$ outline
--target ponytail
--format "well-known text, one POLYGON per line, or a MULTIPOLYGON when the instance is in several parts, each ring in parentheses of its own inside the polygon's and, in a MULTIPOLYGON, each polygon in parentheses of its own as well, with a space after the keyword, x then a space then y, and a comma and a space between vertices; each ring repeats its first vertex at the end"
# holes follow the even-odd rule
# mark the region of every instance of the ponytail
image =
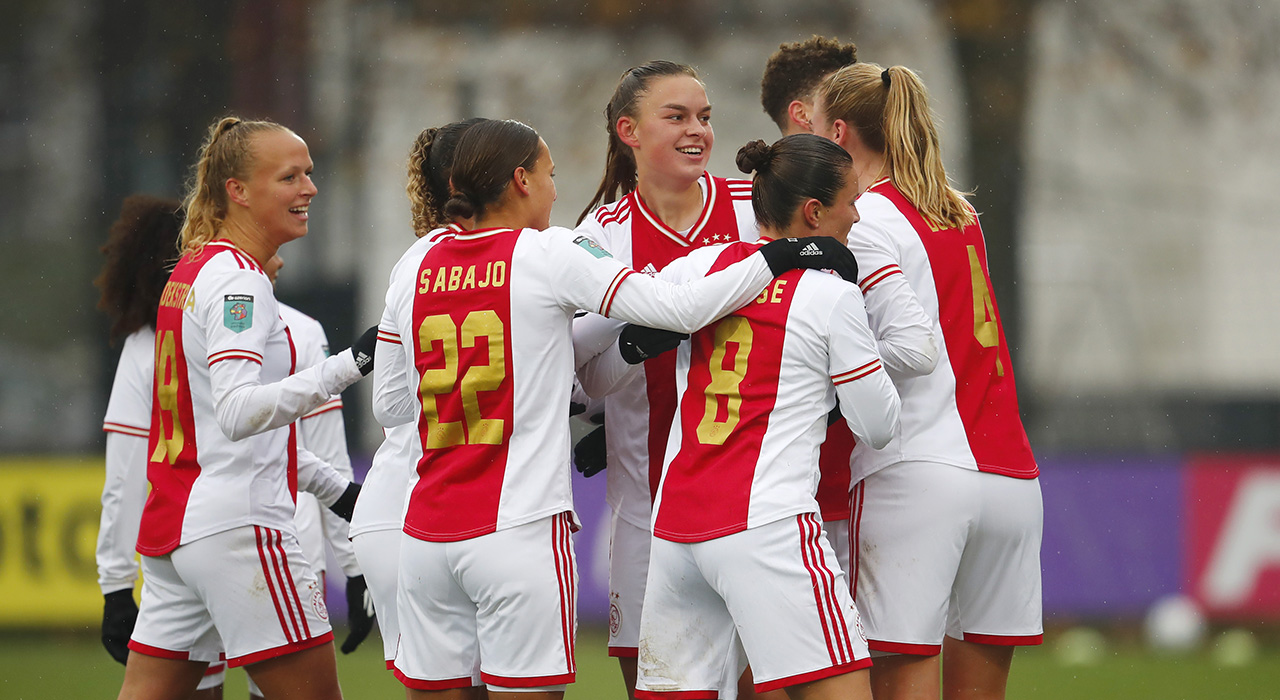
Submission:
POLYGON ((183 202, 186 218, 180 234, 180 252, 197 255, 207 243, 218 237, 229 207, 225 184, 231 178, 246 179, 253 166, 252 139, 259 133, 273 131, 289 132, 288 128, 269 121, 248 121, 229 116, 221 119, 211 126, 194 169, 194 173, 183 202))
POLYGON ((608 143, 605 168, 601 183, 592 199, 579 216, 576 223, 581 223, 598 205, 611 203, 635 190, 637 185, 635 159, 630 147, 623 143, 616 132, 617 120, 624 116, 635 118, 638 101, 647 91, 652 80, 659 77, 685 75, 699 80, 696 70, 690 66, 663 60, 654 60, 629 69, 622 75, 613 95, 604 110, 608 143))
POLYGON ((876 64, 860 63, 842 69, 830 77, 820 89, 823 104, 829 118, 845 120, 867 147, 885 155, 891 180, 931 227, 938 229, 962 228, 975 222, 976 215, 962 193, 950 185, 942 162, 940 142, 929 105, 927 90, 917 74, 902 65, 884 69, 876 64))
POLYGON ((412 222, 415 235, 420 238, 433 230, 445 225, 451 218, 445 211, 445 206, 450 198, 450 179, 456 147, 461 136, 472 126, 486 120, 482 118, 472 118, 423 130, 415 140, 409 158, 406 192, 410 201, 412 222))

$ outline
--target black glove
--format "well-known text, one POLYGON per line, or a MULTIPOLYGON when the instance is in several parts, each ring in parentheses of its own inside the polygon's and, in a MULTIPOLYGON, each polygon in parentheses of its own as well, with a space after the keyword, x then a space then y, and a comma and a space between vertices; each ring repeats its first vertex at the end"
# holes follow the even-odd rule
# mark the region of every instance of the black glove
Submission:
POLYGON ((682 340, 689 338, 688 334, 636 325, 628 324, 622 330, 618 339, 620 353, 628 364, 636 364, 678 347, 682 340))
POLYGON ((122 664, 126 664, 129 653, 128 644, 138 616, 138 608, 133 598, 132 589, 124 589, 105 594, 104 611, 102 625, 102 643, 112 658, 122 664))
POLYGON ((366 376, 373 371, 375 351, 377 341, 378 327, 374 326, 366 330, 351 346, 353 357, 362 375, 366 376))
POLYGON ((843 417, 838 400, 835 406, 828 414, 827 419, 827 426, 829 427, 838 421, 843 417))
POLYGON ((602 425, 586 435, 575 445, 573 451, 575 468, 586 477, 590 477, 604 470, 607 466, 605 427, 602 425))
POLYGON ((375 614, 372 599, 368 592, 366 581, 364 575, 348 577, 345 595, 348 608, 348 619, 349 633, 341 646, 341 650, 344 654, 348 654, 355 650, 369 634, 373 626, 375 614))
POLYGON ((834 238, 826 236, 816 236, 799 239, 795 238, 778 239, 765 244, 760 250, 773 274, 777 276, 793 269, 831 269, 848 281, 857 283, 858 267, 854 255, 845 244, 834 238))
POLYGON ((350 522, 357 499, 361 489, 361 485, 355 482, 351 482, 344 492, 336 502, 328 507, 329 509, 343 519, 350 522))

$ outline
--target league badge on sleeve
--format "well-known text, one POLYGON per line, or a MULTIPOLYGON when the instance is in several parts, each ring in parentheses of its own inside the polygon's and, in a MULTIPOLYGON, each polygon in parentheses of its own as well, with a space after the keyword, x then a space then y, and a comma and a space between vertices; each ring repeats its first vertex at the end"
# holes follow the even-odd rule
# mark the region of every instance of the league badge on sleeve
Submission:
POLYGON ((224 326, 235 333, 239 333, 251 328, 253 319, 253 295, 224 295, 224 326))
POLYGON ((574 239, 574 243, 591 253, 594 257, 598 258, 613 257, 610 253, 588 237, 584 236, 579 236, 574 239))

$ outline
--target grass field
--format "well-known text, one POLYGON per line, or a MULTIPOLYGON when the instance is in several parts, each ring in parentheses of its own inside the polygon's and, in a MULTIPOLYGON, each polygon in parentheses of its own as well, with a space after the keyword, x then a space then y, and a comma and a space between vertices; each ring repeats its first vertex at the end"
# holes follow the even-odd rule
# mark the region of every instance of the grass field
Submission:
MULTIPOLYGON (((1175 658, 1152 656, 1133 643, 1123 643, 1104 652, 1090 665, 1062 665, 1055 650, 1055 639, 1050 636, 1045 647, 1020 650, 1015 659, 1008 696, 1011 700, 1026 699, 1049 700, 1280 700, 1280 648, 1265 647, 1254 663, 1243 667, 1219 668, 1207 652, 1175 658)), ((0 700, 115 699, 124 669, 110 660, 90 634, 0 634, 0 700)), ((584 628, 579 637, 578 682, 569 687, 567 700, 625 700, 615 662, 604 654, 605 636, 602 630, 584 628)), ((403 699, 403 688, 382 666, 378 639, 372 638, 351 656, 339 656, 339 674, 348 700, 403 699)), ((243 672, 234 671, 229 676, 226 699, 246 698, 243 672)))

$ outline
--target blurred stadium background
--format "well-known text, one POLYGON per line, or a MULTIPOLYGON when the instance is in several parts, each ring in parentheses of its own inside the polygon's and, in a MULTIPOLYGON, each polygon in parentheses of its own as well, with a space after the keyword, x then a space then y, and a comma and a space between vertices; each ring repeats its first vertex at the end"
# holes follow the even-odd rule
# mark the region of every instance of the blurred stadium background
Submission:
MULTIPOLYGON (((604 154, 603 107, 624 68, 659 56, 697 65, 716 110, 712 172, 733 175, 732 155, 747 140, 777 136, 757 101, 764 60, 778 44, 820 34, 857 42, 861 60, 916 68, 930 88, 942 126, 947 167, 983 215, 996 290, 1018 373, 1023 414, 1043 471, 1046 647, 1018 653, 1009 697, 1280 697, 1280 470, 1280 241, 1274 221, 1280 166, 1280 3, 1237 0, 424 0, 266 0, 193 3, 156 0, 5 0, 0 32, 0 508, 0 697, 109 697, 121 674, 94 642, 101 607, 93 559, 101 478, 101 420, 115 362, 92 285, 102 241, 123 197, 135 191, 177 196, 208 123, 226 113, 275 119, 297 130, 310 144, 319 189, 307 238, 286 248, 279 296, 323 321, 336 348, 379 319, 389 267, 412 239, 403 182, 409 144, 420 129, 468 116, 515 117, 539 129, 557 160, 559 200, 553 223, 570 226, 600 179, 604 154), (1151 648, 1148 626, 1165 650, 1151 648)), ((603 643, 590 627, 603 622, 602 484, 580 480, 583 645, 603 643)), ((348 431, 357 462, 366 464, 381 435, 367 413, 367 387, 357 385, 347 398, 348 431)), ((569 697, 618 697, 612 663, 584 649, 591 675, 569 697)), ((342 673, 349 697, 399 695, 386 673, 352 683, 347 659, 342 673)))

